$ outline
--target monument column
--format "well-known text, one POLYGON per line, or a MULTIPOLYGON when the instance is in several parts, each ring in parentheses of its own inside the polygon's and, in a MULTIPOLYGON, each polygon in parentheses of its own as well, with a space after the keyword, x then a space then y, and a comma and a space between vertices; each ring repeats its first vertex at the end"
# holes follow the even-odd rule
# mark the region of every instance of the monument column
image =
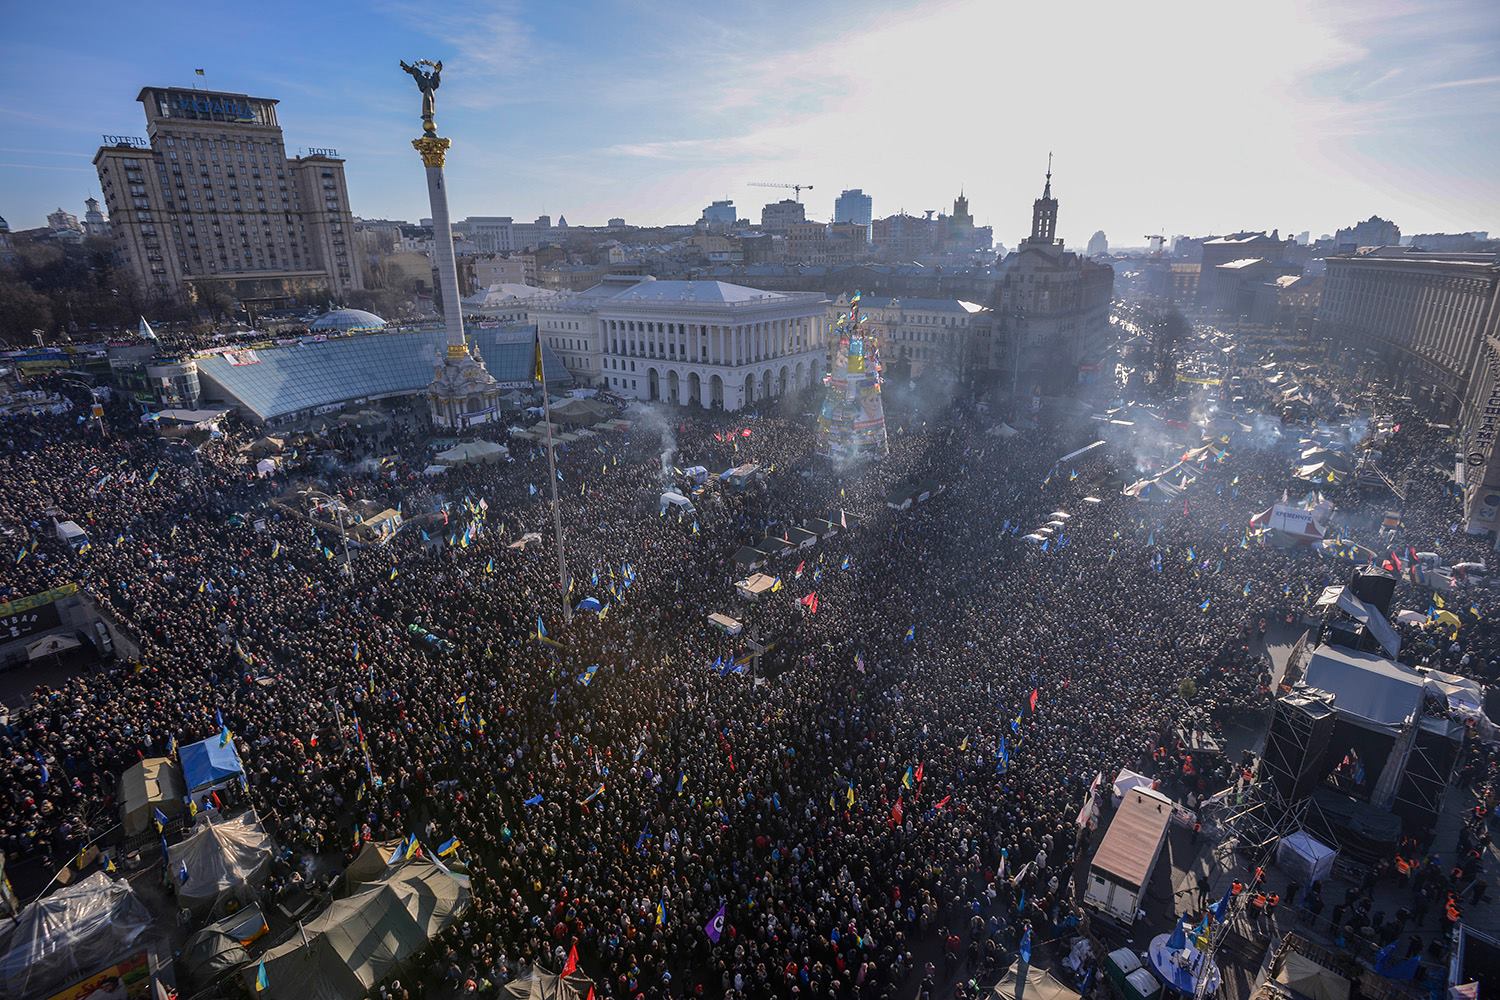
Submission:
POLYGON ((425 136, 411 141, 412 145, 421 155, 425 169, 434 234, 434 260, 443 310, 448 348, 466 350, 462 312, 444 175, 445 158, 452 141, 445 137, 425 136))

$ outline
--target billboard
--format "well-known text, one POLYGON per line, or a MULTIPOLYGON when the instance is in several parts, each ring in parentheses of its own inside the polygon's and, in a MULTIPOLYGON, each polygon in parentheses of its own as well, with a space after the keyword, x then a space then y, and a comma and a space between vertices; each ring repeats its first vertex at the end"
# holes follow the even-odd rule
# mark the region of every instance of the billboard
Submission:
POLYGON ((51 996, 46 1000, 142 1000, 150 995, 151 983, 147 954, 144 950, 127 957, 88 976, 51 996))
POLYGON ((78 592, 77 584, 69 583, 55 588, 12 601, 0 605, 0 639, 6 640, 15 639, 46 631, 61 624, 60 614, 54 602, 78 592))
POLYGON ((1313 511, 1288 504, 1278 503, 1273 506, 1269 522, 1270 528, 1303 537, 1321 538, 1323 533, 1316 523, 1313 511))

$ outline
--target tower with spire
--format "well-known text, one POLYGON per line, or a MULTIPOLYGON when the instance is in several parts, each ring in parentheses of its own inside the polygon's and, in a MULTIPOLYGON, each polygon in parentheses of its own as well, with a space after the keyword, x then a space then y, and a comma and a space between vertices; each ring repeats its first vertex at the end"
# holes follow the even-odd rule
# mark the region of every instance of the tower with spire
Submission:
POLYGON ((1056 239, 1056 227, 1058 203, 1052 194, 1050 184, 1052 173, 1052 154, 1049 152, 1044 190, 1041 197, 1034 201, 1032 227, 1030 235, 1024 242, 1028 244, 1048 246, 1060 245, 1060 241, 1056 239))

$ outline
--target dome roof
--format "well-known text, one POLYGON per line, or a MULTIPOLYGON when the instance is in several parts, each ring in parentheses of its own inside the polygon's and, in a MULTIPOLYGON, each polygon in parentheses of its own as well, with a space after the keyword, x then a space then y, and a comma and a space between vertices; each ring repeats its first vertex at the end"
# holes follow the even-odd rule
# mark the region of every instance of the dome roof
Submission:
POLYGON ((377 330, 385 328, 386 321, 374 314, 367 311, 355 309, 337 309, 322 315, 311 324, 310 329, 314 331, 330 331, 343 332, 377 330))

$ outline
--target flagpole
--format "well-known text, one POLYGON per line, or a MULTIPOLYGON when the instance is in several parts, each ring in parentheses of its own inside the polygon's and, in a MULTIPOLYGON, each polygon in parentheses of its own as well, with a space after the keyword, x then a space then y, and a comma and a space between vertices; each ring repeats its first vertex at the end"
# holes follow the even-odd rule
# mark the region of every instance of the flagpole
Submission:
POLYGON ((540 377, 544 407, 544 419, 546 423, 546 447, 549 469, 549 479, 558 563, 558 574, 563 617, 565 623, 571 623, 572 613, 568 590, 568 580, 557 488, 557 474, 550 416, 550 401, 547 387, 539 331, 536 342, 537 360, 537 371, 540 377))

